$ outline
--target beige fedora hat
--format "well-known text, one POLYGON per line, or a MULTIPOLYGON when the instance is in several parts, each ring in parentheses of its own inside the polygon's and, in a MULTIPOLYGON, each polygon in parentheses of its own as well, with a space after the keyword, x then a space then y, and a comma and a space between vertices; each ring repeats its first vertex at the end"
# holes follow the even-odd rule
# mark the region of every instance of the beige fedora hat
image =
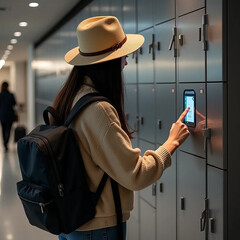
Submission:
POLYGON ((107 61, 125 56, 136 51, 144 42, 144 36, 137 34, 125 34, 117 18, 113 16, 99 16, 95 17, 89 18, 83 21, 78 25, 77 30, 78 46, 72 49, 66 53, 65 58, 66 62, 72 65, 87 65, 94 64, 107 61))

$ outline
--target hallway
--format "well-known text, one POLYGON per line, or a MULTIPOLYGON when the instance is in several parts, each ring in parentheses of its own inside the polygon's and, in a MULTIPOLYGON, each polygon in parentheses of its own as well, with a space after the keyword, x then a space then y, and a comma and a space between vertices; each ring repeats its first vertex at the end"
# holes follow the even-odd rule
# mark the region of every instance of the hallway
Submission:
POLYGON ((19 169, 16 146, 17 145, 13 143, 13 139, 9 139, 12 144, 10 144, 8 153, 4 153, 2 143, 0 143, 0 217, 0 240, 49 240, 58 239, 53 235, 49 234, 30 225, 25 215, 21 202, 17 196, 16 187, 16 182, 21 179, 21 175, 19 169))

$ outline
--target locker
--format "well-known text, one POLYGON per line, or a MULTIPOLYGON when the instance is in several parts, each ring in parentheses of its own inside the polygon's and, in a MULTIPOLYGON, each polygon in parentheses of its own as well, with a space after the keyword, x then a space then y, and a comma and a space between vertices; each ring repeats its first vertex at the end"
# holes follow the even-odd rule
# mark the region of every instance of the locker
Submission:
POLYGON ((102 16, 106 16, 110 15, 110 0, 99 0, 100 8, 100 15, 102 16))
POLYGON ((123 17, 123 22, 122 27, 123 25, 124 31, 127 35, 128 34, 136 33, 137 29, 136 12, 136 0, 128 1, 129 0, 124 0, 122 1, 123 3, 122 13, 123 17))
POLYGON ((193 84, 179 84, 178 87, 178 110, 177 119, 183 111, 183 93, 185 89, 192 89, 195 91, 196 95, 196 126, 195 128, 191 127, 189 127, 190 135, 186 140, 179 148, 184 151, 201 157, 206 158, 206 148, 207 140, 204 136, 203 131, 205 129, 206 123, 206 104, 205 95, 206 93, 205 88, 205 84, 197 83, 193 84))
POLYGON ((156 120, 155 124, 156 134, 156 142, 159 143, 163 144, 167 139, 169 135, 169 132, 173 123, 176 121, 176 85, 174 84, 157 84, 156 87, 156 120))
POLYGON ((207 81, 222 81, 226 80, 223 75, 225 70, 223 67, 223 46, 222 48, 223 40, 223 27, 221 19, 222 19, 222 0, 212 0, 207 2, 208 24, 208 41, 207 62, 207 81))
POLYGON ((175 21, 173 20, 168 22, 155 26, 156 50, 156 58, 154 63, 155 65, 155 78, 157 83, 170 82, 175 82, 175 63, 174 50, 174 46, 172 46, 171 50, 169 50, 169 46, 174 36, 174 32, 173 30, 175 25, 175 21))
POLYGON ((131 140, 132 142, 133 147, 137 147, 137 143, 138 133, 137 134, 138 129, 137 112, 137 86, 135 85, 125 85, 125 111, 129 126, 133 132, 134 131, 135 131, 133 135, 134 137, 135 138, 131 140))
MULTIPOLYGON (((152 184, 154 185, 149 186, 142 190, 140 190, 140 199, 145 199, 143 200, 152 206, 150 207, 156 208, 156 183, 152 184)), ((147 142, 139 140, 139 147, 141 150, 141 155, 142 157, 145 152, 145 151, 150 149, 151 150, 155 150, 156 148, 154 144, 151 144, 147 142)))
POLYGON ((209 223, 208 231, 209 229, 208 236, 208 240, 222 240, 227 239, 226 236, 227 227, 226 222, 227 217, 226 214, 226 204, 227 198, 225 194, 223 193, 226 193, 226 177, 227 173, 225 171, 209 166, 208 167, 208 188, 209 210, 209 214, 208 225, 209 223))
POLYGON ((155 107, 155 89, 153 84, 139 84, 139 93, 138 97, 139 109, 139 138, 146 140, 152 143, 155 143, 155 111, 154 113, 155 107))
POLYGON ((227 96, 226 88, 227 88, 226 84, 222 83, 208 83, 207 88, 207 126, 211 131, 210 141, 208 139, 207 157, 208 163, 219 168, 223 169, 227 169, 227 147, 226 149, 227 143, 227 117, 225 113, 227 112, 227 103, 226 98, 227 100, 226 94, 227 96))
POLYGON ((137 0, 137 16, 138 31, 141 31, 148 28, 153 26, 153 0, 149 0, 146 5, 146 1, 142 0, 137 0))
POLYGON ((153 61, 155 49, 154 46, 154 39, 153 28, 141 32, 141 35, 143 35, 145 39, 145 41, 141 48, 138 51, 138 79, 139 83, 153 83, 154 81, 154 76, 153 72, 154 68, 154 59, 153 61), (153 46, 153 48, 149 48, 152 46, 153 46))
POLYGON ((200 219, 205 209, 205 201, 204 201, 206 194, 205 190, 206 178, 205 180, 206 172, 206 163, 204 159, 182 152, 178 150, 177 155, 178 159, 177 160, 177 240, 201 240, 205 239, 205 232, 200 230, 200 219))
POLYGON ((144 201, 145 200, 140 199, 140 240, 144 240, 148 239, 151 240, 156 240, 156 232, 155 234, 156 229, 155 224, 156 226, 156 209, 152 208, 149 204, 144 201))
POLYGON ((190 0, 192 1, 184 0, 177 0, 176 2, 176 6, 177 16, 183 15, 201 8, 205 7, 205 0, 190 0))
POLYGON ((171 240, 176 239, 176 155, 175 153, 172 157, 172 164, 169 168, 165 170, 161 178, 158 180, 157 185, 157 221, 157 239, 171 240))
POLYGON ((177 19, 178 43, 179 56, 178 59, 178 82, 205 82, 205 52, 203 48, 203 29, 202 18, 204 15, 204 10, 200 10, 184 16, 177 19))
POLYGON ((153 0, 154 8, 153 7, 154 24, 156 24, 170 20, 174 18, 175 18, 175 1, 173 0, 160 0, 162 1, 157 0, 153 0))

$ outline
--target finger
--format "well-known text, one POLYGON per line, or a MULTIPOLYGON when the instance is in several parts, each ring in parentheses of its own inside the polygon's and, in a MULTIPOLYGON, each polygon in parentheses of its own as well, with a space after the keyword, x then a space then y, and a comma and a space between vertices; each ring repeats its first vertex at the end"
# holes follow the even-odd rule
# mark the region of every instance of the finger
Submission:
POLYGON ((185 110, 180 116, 178 120, 178 121, 183 122, 184 119, 188 112, 190 108, 191 107, 187 107, 185 110))

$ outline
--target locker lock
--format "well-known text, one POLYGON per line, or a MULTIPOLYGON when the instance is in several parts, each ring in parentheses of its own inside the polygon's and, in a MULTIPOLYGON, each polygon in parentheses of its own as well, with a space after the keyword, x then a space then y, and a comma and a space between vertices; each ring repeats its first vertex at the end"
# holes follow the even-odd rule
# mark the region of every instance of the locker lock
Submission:
POLYGON ((179 37, 179 43, 182 47, 183 45, 183 35, 180 34, 179 37))

